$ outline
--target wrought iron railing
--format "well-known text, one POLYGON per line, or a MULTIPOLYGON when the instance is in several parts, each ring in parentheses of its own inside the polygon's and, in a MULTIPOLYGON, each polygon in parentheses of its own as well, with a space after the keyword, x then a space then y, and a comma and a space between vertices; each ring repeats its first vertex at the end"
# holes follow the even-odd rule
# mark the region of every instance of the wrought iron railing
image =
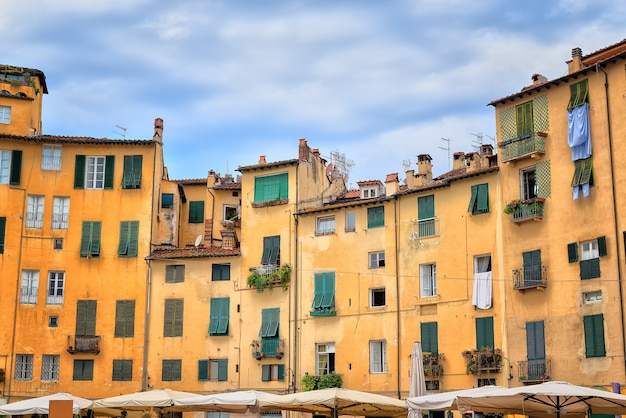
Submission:
POLYGON ((527 269, 522 268, 513 270, 513 285, 516 290, 539 287, 547 287, 547 266, 541 265, 525 268, 527 269))
POLYGON ((531 134, 526 135, 516 138, 504 141, 499 144, 499 152, 501 161, 504 162, 520 159, 533 154, 540 153, 545 153, 545 134, 536 132, 531 134))
POLYGON ((252 350, 252 356, 258 359, 266 357, 271 357, 282 358, 285 353, 285 340, 277 338, 266 338, 268 339, 253 340, 251 344, 252 350))
POLYGON ((551 363, 549 359, 537 359, 539 360, 518 361, 518 374, 520 382, 541 382, 550 380, 551 372, 551 363))
POLYGON ((100 336, 73 335, 69 335, 68 338, 68 347, 67 351, 71 354, 78 353, 88 353, 99 354, 100 350, 100 336))

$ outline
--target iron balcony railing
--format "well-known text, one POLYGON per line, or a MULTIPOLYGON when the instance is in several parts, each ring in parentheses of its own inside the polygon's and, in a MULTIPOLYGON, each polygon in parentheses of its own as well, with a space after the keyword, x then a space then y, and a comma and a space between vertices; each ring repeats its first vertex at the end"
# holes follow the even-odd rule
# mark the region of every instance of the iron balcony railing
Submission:
POLYGON ((266 357, 271 357, 282 358, 285 353, 285 340, 277 338, 266 338, 268 339, 257 340, 253 340, 251 344, 252 350, 252 356, 258 359, 266 357))
POLYGON ((526 269, 522 268, 513 270, 513 275, 514 289, 518 290, 530 288, 543 287, 547 287, 547 267, 543 265, 537 265, 526 269))
POLYGON ((499 144, 499 153, 502 162, 512 161, 530 156, 534 154, 545 154, 545 133, 539 132, 534 133, 504 141, 499 144))
POLYGON ((431 237, 439 235, 439 220, 438 216, 433 218, 419 219, 415 221, 417 225, 417 234, 413 235, 417 238, 422 238, 431 237))
POLYGON ((68 347, 67 351, 71 354, 78 353, 88 353, 99 354, 100 350, 100 336, 73 335, 69 335, 68 338, 68 347))
POLYGON ((551 363, 549 359, 536 359, 538 360, 518 361, 518 374, 520 382, 529 383, 549 381, 551 374, 551 363))
POLYGON ((534 198, 521 202, 516 206, 511 214, 511 221, 514 223, 519 223, 524 222, 530 220, 535 220, 540 221, 543 217, 544 199, 538 198, 534 198))

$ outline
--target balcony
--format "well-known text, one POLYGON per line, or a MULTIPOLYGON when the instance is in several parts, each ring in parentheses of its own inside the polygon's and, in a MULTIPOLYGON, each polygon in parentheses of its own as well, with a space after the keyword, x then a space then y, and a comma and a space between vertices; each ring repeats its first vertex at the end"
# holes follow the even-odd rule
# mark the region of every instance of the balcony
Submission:
POLYGON ((545 138, 547 134, 543 132, 537 132, 516 138, 504 141, 499 144, 499 155, 501 162, 508 163, 526 158, 539 159, 545 152, 545 138))
POLYGON ((479 350, 466 350, 461 353, 465 360, 466 364, 466 373, 476 375, 486 373, 500 373, 502 366, 502 353, 500 349, 488 347, 483 347, 479 350))
POLYGON ((526 269, 522 268, 513 270, 513 286, 515 290, 522 290, 532 288, 543 288, 547 287, 547 275, 546 273, 547 267, 543 265, 535 266, 526 269))
POLYGON ((518 361, 518 371, 519 381, 523 383, 539 383, 551 380, 550 379, 551 373, 551 364, 549 359, 538 359, 540 360, 518 361))
POLYGON ((442 363, 444 359, 443 353, 435 354, 426 352, 423 355, 423 363, 424 373, 425 377, 443 377, 444 371, 442 363))
POLYGON ((511 222, 516 223, 521 223, 532 220, 540 222, 543 217, 543 211, 545 199, 536 197, 538 198, 534 198, 523 200, 518 199, 510 202, 505 206, 504 213, 511 216, 511 222))
POLYGON ((267 288, 270 292, 274 286, 280 286, 285 291, 287 290, 291 279, 291 272, 292 270, 290 264, 286 263, 281 266, 275 265, 265 265, 250 267, 249 270, 251 273, 246 280, 248 287, 256 289, 258 293, 262 293, 267 288))
POLYGON ((252 350, 252 357, 256 358, 257 360, 261 360, 262 358, 271 357, 275 358, 280 359, 284 356, 285 352, 285 339, 272 338, 271 339, 253 340, 251 344, 252 350))
POLYGON ((99 344, 100 340, 100 336, 69 335, 68 338, 68 347, 67 351, 71 354, 80 353, 86 353, 99 354, 100 352, 99 344))

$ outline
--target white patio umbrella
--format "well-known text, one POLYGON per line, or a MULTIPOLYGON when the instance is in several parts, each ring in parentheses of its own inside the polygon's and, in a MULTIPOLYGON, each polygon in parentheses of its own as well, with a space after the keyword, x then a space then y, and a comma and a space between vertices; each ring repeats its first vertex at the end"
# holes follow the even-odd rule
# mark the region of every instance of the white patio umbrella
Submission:
MULTIPOLYGON (((195 396, 189 398, 175 399, 173 409, 177 411, 196 411, 225 412, 243 414, 250 412, 259 412, 263 409, 259 405, 259 401, 264 400, 269 400, 280 396, 260 391, 249 390, 247 391, 237 391, 195 396)), ((262 410, 271 410, 265 408, 262 410)), ((275 408, 272 410, 281 410, 275 408)))
POLYGON ((482 395, 478 394, 461 396, 457 398, 459 409, 477 410, 483 412, 513 413, 528 415, 544 415, 549 414, 559 418, 561 414, 576 415, 580 416, 590 412, 596 414, 608 414, 613 415, 626 414, 626 396, 612 392, 575 385, 560 381, 552 381, 539 384, 507 389, 496 394, 482 395))
MULTIPOLYGON (((409 398, 426 395, 425 378, 424 374, 423 359, 421 344, 420 342, 414 342, 411 358, 409 398)), ((408 418, 420 418, 422 414, 422 410, 413 408, 408 410, 408 418)))
POLYGON ((71 400, 73 403, 73 414, 79 414, 81 409, 86 409, 91 407, 92 401, 87 399, 71 395, 72 394, 60 392, 55 394, 28 399, 0 406, 0 415, 12 415, 49 414, 49 402, 59 400, 71 400))
POLYGON ((395 416, 407 414, 406 401, 378 394, 339 388, 330 388, 283 395, 278 395, 273 399, 259 401, 259 406, 274 409, 297 411, 334 417, 341 415, 368 416, 395 416))
POLYGON ((506 389, 505 387, 490 385, 489 386, 438 393, 421 396, 407 398, 406 402, 409 409, 409 414, 413 410, 420 410, 424 411, 435 410, 458 410, 457 399, 460 396, 480 395, 485 396, 489 394, 493 394, 506 389))
POLYGON ((168 389, 156 389, 150 391, 142 392, 138 392, 95 400, 91 407, 96 413, 99 408, 109 409, 113 408, 123 410, 147 411, 153 408, 167 408, 173 406, 176 399, 188 398, 199 395, 189 392, 176 391, 168 389))

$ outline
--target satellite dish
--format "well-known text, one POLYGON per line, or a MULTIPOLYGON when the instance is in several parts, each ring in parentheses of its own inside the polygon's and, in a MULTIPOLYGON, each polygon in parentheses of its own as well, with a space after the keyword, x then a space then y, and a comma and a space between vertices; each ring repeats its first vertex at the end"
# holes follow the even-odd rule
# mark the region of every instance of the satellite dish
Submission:
POLYGON ((202 240, 202 235, 198 235, 195 241, 195 244, 194 244, 196 248, 199 246, 202 240))

